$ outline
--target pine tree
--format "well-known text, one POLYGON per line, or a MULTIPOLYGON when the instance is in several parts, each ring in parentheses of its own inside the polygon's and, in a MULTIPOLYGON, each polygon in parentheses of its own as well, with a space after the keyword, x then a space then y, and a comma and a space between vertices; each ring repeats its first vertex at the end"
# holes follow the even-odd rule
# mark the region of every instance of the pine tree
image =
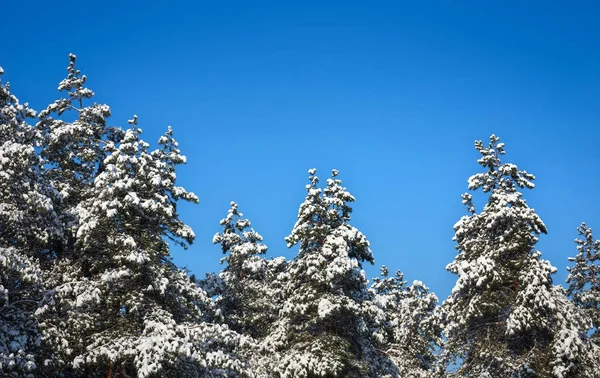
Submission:
POLYGON ((300 207, 297 221, 290 235, 286 238, 289 247, 299 244, 299 255, 289 264, 284 288, 285 300, 278 322, 267 341, 276 350, 272 372, 277 377, 370 377, 370 360, 375 352, 371 342, 366 319, 366 305, 369 299, 365 276, 361 268, 363 262, 373 262, 373 256, 367 238, 349 223, 352 209, 349 204, 355 198, 342 187, 336 169, 323 191, 319 187, 315 168, 309 171, 310 184, 306 186, 308 194, 305 201, 300 207))
MULTIPOLYGON (((60 236, 61 229, 56 220, 52 199, 55 194, 43 179, 41 173, 41 163, 35 152, 35 146, 37 135, 34 128, 27 124, 26 120, 34 118, 35 112, 29 108, 27 104, 21 104, 11 92, 8 84, 3 85, 0 80, 0 371, 7 376, 31 376, 36 366, 36 358, 41 355, 40 347, 41 337, 35 316, 35 312, 43 298, 44 292, 40 275, 40 260, 46 257, 46 244, 50 238, 60 236)), ((0 67, 0 76, 3 71, 0 67)))
POLYGON ((372 287, 375 303, 381 314, 372 317, 376 320, 376 332, 374 338, 377 342, 378 348, 383 349, 394 363, 390 365, 382 364, 381 375, 397 377, 426 377, 434 375, 436 358, 436 349, 442 345, 441 331, 437 311, 438 298, 420 281, 415 281, 409 286, 400 271, 396 272, 395 276, 389 277, 388 267, 382 266, 381 271, 381 278, 375 278, 372 287))
POLYGON ((582 239, 575 239, 578 253, 575 257, 569 259, 569 261, 575 262, 574 266, 568 268, 569 274, 567 278, 568 287, 567 292, 576 305, 584 309, 592 321, 593 331, 591 338, 596 345, 600 346, 600 240, 594 240, 591 227, 590 229, 585 222, 578 227, 578 231, 582 239))
POLYGON ((222 219, 220 223, 224 228, 223 233, 217 233, 213 239, 213 243, 221 245, 222 252, 227 255, 220 262, 228 264, 219 275, 223 285, 219 293, 218 306, 222 314, 226 315, 226 323, 234 330, 260 340, 266 336, 269 325, 276 320, 279 307, 278 293, 271 290, 270 282, 274 281, 276 274, 284 269, 280 259, 268 260, 260 256, 267 252, 267 247, 262 243, 263 237, 251 228, 251 222, 247 219, 242 219, 243 215, 235 202, 231 202, 231 207, 226 218, 222 219))
POLYGON ((211 299, 182 271, 171 262, 168 240, 185 247, 194 240, 194 232, 179 219, 175 206, 179 200, 198 202, 195 195, 175 185, 177 164, 185 163, 170 130, 159 139, 160 149, 149 151, 149 145, 140 138, 141 130, 137 125, 137 116, 129 122, 133 126, 124 133, 117 128, 107 128, 105 120, 109 113, 108 107, 97 105, 83 109, 80 102, 93 94, 82 86, 86 79, 74 67, 75 56, 71 56, 68 77, 58 89, 70 90, 69 99, 60 100, 43 112, 39 126, 45 136, 42 154, 48 167, 48 175, 62 195, 61 213, 70 233, 68 242, 60 243, 53 268, 48 275, 48 284, 53 288, 51 299, 39 312, 45 340, 55 348, 55 365, 62 376, 112 376, 135 375, 142 378, 154 375, 169 376, 208 376, 228 374, 235 377, 245 371, 245 364, 232 353, 245 339, 224 326, 209 323, 213 311, 211 299), (74 108, 78 114, 77 120, 70 122, 51 119, 48 114, 55 111, 59 113, 74 108))
POLYGON ((78 219, 76 209, 79 203, 88 197, 95 178, 103 169, 106 152, 104 145, 108 143, 116 143, 123 136, 120 128, 107 125, 107 118, 111 115, 109 105, 94 103, 88 106, 84 103, 94 98, 94 92, 85 86, 87 79, 76 66, 76 55, 69 54, 68 76, 59 83, 58 90, 66 93, 65 97, 57 100, 39 113, 39 121, 36 125, 42 136, 41 154, 44 162, 44 176, 61 195, 53 204, 64 226, 64 236, 54 241, 51 252, 59 258, 72 252, 75 239, 73 232, 77 229, 78 219))
POLYGON ((71 262, 71 277, 59 287, 55 309, 66 314, 63 318, 70 324, 66 329, 51 323, 54 317, 49 317, 46 325, 58 345, 70 345, 63 355, 69 355, 70 349, 74 349, 72 362, 75 368, 89 364, 104 363, 110 369, 136 371, 138 376, 143 377, 177 368, 177 360, 189 360, 201 370, 219 369, 229 366, 233 371, 242 369, 242 365, 221 348, 240 341, 236 334, 224 328, 206 323, 204 311, 210 311, 210 300, 188 277, 186 273, 174 267, 169 257, 169 248, 165 237, 183 245, 191 243, 195 237, 192 230, 179 220, 175 211, 176 201, 180 199, 197 202, 196 196, 175 185, 174 166, 186 160, 180 155, 170 129, 159 141, 163 149, 149 152, 147 143, 138 138, 141 132, 134 117, 133 128, 128 130, 119 146, 106 145, 112 151, 105 161, 106 168, 95 181, 95 194, 78 206, 81 224, 77 232, 80 259, 71 262))
POLYGON ((586 371, 588 349, 578 328, 586 320, 566 298, 563 289, 552 284, 552 274, 557 270, 534 249, 539 235, 548 231, 539 216, 527 204, 518 188, 534 188, 534 176, 509 163, 502 163, 499 157, 505 153, 504 145, 492 134, 488 148, 480 141, 475 141, 475 147, 482 157, 477 161, 487 171, 470 176, 469 190, 481 189, 490 196, 481 213, 476 213, 471 194, 463 194, 462 199, 471 214, 462 218, 454 227, 459 254, 447 269, 458 276, 458 280, 450 296, 444 304, 446 319, 445 333, 447 340, 445 347, 445 357, 452 361, 459 358, 456 376, 508 377, 577 377, 594 376, 590 369, 586 371))

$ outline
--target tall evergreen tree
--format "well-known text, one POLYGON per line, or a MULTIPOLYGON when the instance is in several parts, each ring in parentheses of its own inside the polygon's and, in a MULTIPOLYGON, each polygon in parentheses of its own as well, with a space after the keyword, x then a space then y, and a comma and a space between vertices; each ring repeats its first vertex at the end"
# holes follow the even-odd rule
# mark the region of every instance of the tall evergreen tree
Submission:
POLYGON ((349 204, 355 198, 342 187, 336 169, 323 191, 319 187, 315 169, 310 169, 309 174, 310 184, 306 187, 308 194, 298 213, 298 219, 290 235, 286 239, 289 246, 300 245, 298 256, 289 265, 284 289, 285 301, 278 321, 268 341, 275 349, 275 362, 271 373, 278 377, 370 377, 370 362, 375 353, 365 318, 366 314, 366 303, 370 300, 365 277, 361 267, 364 261, 373 263, 373 256, 367 238, 358 230, 349 224, 352 209, 349 204))
POLYGON ((205 323, 205 311, 210 311, 210 303, 204 292, 190 280, 185 272, 178 269, 171 262, 166 237, 184 245, 192 242, 194 235, 191 229, 178 219, 175 202, 180 199, 197 202, 196 196, 175 185, 175 166, 186 160, 180 155, 170 129, 159 141, 163 148, 149 153, 147 143, 138 138, 141 132, 134 117, 133 128, 128 130, 119 146, 108 144, 106 148, 111 151, 105 161, 106 168, 95 180, 94 195, 77 207, 82 222, 77 232, 78 259, 69 262, 70 268, 63 273, 61 285, 57 285, 55 306, 49 307, 44 327, 56 345, 65 346, 59 349, 65 361, 70 361, 75 368, 91 365, 105 365, 108 370, 136 372, 137 376, 144 377, 161 372, 178 371, 180 363, 185 362, 185 366, 194 365, 205 374, 228 367, 233 371, 243 369, 242 364, 229 355, 229 349, 221 347, 240 342, 236 334, 217 325, 205 323))
POLYGON ((600 346, 600 244, 600 240, 594 240, 591 227, 590 229, 584 222, 578 228, 579 235, 583 238, 574 240, 576 241, 578 254, 574 257, 568 259, 576 264, 568 268, 569 274, 566 280, 568 284, 567 292, 577 306, 582 307, 591 319, 593 328, 591 339, 596 345, 600 346))
POLYGON ((595 375, 592 370, 588 370, 588 348, 578 326, 587 321, 565 297, 563 289, 552 284, 552 275, 556 270, 549 262, 541 259, 541 254, 534 249, 539 235, 546 232, 546 227, 538 215, 528 206, 519 189, 533 187, 534 176, 509 163, 501 163, 500 156, 505 154, 504 145, 493 134, 487 147, 480 141, 475 141, 475 147, 482 157, 477 161, 486 171, 474 175, 468 180, 470 190, 481 189, 490 196, 481 213, 476 213, 471 194, 463 194, 462 198, 470 213, 454 225, 458 254, 447 269, 458 276, 458 280, 450 296, 444 304, 446 315, 446 357, 451 361, 458 359, 457 376, 506 377, 583 377, 595 375))
POLYGON ((103 170, 103 162, 106 156, 105 143, 117 143, 122 135, 121 128, 107 126, 107 120, 111 113, 108 104, 87 104, 94 96, 94 92, 86 86, 87 78, 76 66, 76 55, 69 54, 68 76, 59 83, 58 90, 65 93, 65 97, 59 99, 40 112, 37 127, 42 136, 41 153, 45 167, 44 174, 47 179, 60 194, 59 199, 53 204, 64 226, 64 236, 54 242, 51 252, 59 258, 73 252, 75 237, 74 233, 78 224, 77 205, 90 196, 95 177, 103 170))
MULTIPOLYGON (((32 376, 36 364, 36 360, 41 354, 40 347, 41 337, 34 314, 44 295, 39 264, 46 254, 46 245, 49 239, 60 236, 61 232, 53 207, 54 190, 43 180, 41 173, 41 163, 35 152, 35 145, 38 138, 34 128, 27 124, 26 120, 34 118, 35 112, 29 108, 27 104, 21 104, 11 92, 8 84, 3 84, 0 80, 0 373, 7 376, 32 376)), ((0 76, 4 73, 0 67, 0 76)))
POLYGON ((45 134, 42 156, 47 160, 48 176, 60 191, 63 220, 70 231, 69 242, 61 244, 52 269, 47 279, 52 290, 51 301, 39 310, 44 337, 55 350, 57 368, 61 370, 60 375, 112 377, 130 375, 141 377, 156 376, 205 376, 238 375, 245 371, 245 365, 232 352, 244 339, 226 327, 207 322, 212 316, 212 302, 184 271, 177 269, 171 261, 168 240, 185 247, 195 239, 192 230, 179 219, 176 206, 179 200, 198 202, 195 195, 175 185, 177 164, 185 163, 170 130, 158 140, 161 148, 149 152, 149 145, 141 139, 136 117, 130 121, 132 127, 125 132, 106 127, 107 107, 97 105, 87 108, 77 108, 72 104, 92 95, 82 86, 86 79, 74 67, 74 59, 72 55, 69 76, 59 88, 71 91, 68 99, 58 101, 41 115, 40 128, 45 134), (75 108, 79 117, 72 122, 49 119, 50 112, 60 112, 75 108))

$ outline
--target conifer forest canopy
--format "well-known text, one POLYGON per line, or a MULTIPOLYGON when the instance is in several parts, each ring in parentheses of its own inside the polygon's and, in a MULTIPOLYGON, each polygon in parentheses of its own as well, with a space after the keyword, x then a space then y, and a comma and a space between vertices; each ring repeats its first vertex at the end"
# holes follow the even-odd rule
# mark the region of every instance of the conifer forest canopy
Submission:
POLYGON ((58 84, 57 100, 37 112, 15 96, 6 80, 0 83, 0 377, 264 377, 287 378, 382 377, 480 377, 484 378, 571 377, 600 377, 600 241, 585 222, 578 227, 565 288, 552 281, 555 268, 536 248, 539 236, 548 232, 543 220, 527 203, 526 194, 534 188, 535 176, 505 159, 507 148, 497 135, 475 142, 480 167, 470 178, 462 200, 464 215, 454 224, 456 256, 446 269, 455 276, 455 284, 448 298, 438 298, 423 281, 406 281, 402 272, 381 267, 381 276, 368 280, 362 266, 376 263, 368 238, 351 223, 354 197, 342 183, 343 172, 308 170, 305 199, 300 203, 296 222, 284 241, 299 251, 293 259, 264 257, 268 247, 234 201, 225 213, 213 242, 223 251, 222 270, 199 279, 174 264, 169 250, 174 246, 188 247, 195 239, 194 231, 178 217, 178 202, 199 202, 195 194, 176 184, 176 167, 186 163, 170 126, 154 145, 143 140, 142 124, 134 114, 126 126, 109 126, 110 106, 94 102, 94 95, 71 53, 65 78, 58 84), (484 202, 476 207, 474 196, 484 202))

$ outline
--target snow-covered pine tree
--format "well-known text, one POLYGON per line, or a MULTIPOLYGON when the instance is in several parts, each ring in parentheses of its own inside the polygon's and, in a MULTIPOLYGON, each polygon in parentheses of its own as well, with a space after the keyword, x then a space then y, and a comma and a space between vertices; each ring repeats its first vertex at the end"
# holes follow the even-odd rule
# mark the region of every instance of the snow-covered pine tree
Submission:
POLYGON ((457 282, 444 306, 446 318, 445 333, 447 340, 445 347, 446 362, 459 364, 451 376, 488 377, 591 377, 596 374, 588 368, 588 347, 578 328, 587 321, 567 299, 562 288, 552 284, 552 274, 557 270, 534 249, 539 235, 546 232, 546 227, 538 215, 528 206, 519 188, 533 188, 534 176, 509 163, 501 163, 500 156, 505 154, 504 145, 493 134, 487 147, 480 141, 475 141, 475 147, 482 157, 477 161, 486 171, 469 177, 468 186, 470 190, 481 189, 490 196, 481 213, 476 213, 471 194, 463 194, 462 198, 470 214, 461 218, 454 227, 458 253, 454 261, 446 269, 459 276, 457 282))
POLYGON ((231 202, 227 217, 221 220, 220 224, 224 227, 223 232, 215 234, 212 243, 219 244, 225 256, 220 263, 226 263, 226 267, 219 274, 222 284, 217 304, 226 321, 231 329, 259 340, 266 336, 269 326, 276 320, 280 305, 279 294, 269 286, 274 281, 276 274, 282 270, 281 259, 268 260, 261 256, 267 252, 267 246, 262 243, 263 237, 250 227, 252 223, 247 219, 242 219, 243 215, 235 202, 231 202))
POLYGON ((0 140, 2 151, 2 157, 0 164, 1 205, 3 225, 0 231, 0 237, 12 246, 19 246, 27 249, 29 255, 39 258, 47 257, 45 253, 48 240, 54 237, 62 235, 53 206, 53 200, 58 197, 56 192, 42 176, 42 163, 34 150, 39 141, 39 133, 25 121, 35 117, 35 111, 29 108, 27 103, 21 104, 15 96, 10 92, 8 83, 4 87, 0 81, 0 140))
POLYGON ((583 309, 591 319, 593 328, 590 340, 600 347, 600 240, 594 240, 591 227, 590 229, 585 222, 578 227, 578 233, 582 238, 575 239, 578 254, 574 257, 568 259, 575 263, 572 267, 568 267, 569 274, 566 281, 568 284, 567 292, 575 304, 583 309))
POLYGON ((147 143, 140 139, 136 116, 118 145, 103 140, 104 153, 103 168, 94 180, 89 195, 76 208, 79 221, 72 258, 65 257, 56 262, 61 275, 53 275, 54 302, 44 307, 42 313, 44 334, 55 346, 57 355, 63 366, 73 366, 71 374, 85 376, 127 374, 143 377, 155 375, 168 376, 191 376, 236 375, 246 368, 230 351, 244 339, 224 326, 210 324, 205 321, 212 311, 210 298, 183 271, 176 268, 169 257, 169 246, 165 238, 185 247, 195 239, 192 230, 180 220, 176 211, 176 202, 181 199, 197 203, 197 196, 175 185, 175 166, 185 162, 169 129, 159 140, 160 149, 150 152, 147 143))
MULTIPOLYGON (((9 89, 9 85, 0 83, 0 374, 8 376, 32 376, 32 372, 36 366, 36 359, 41 355, 40 348, 41 337, 34 314, 44 295, 40 273, 39 261, 46 257, 46 244, 50 238, 60 236, 61 229, 53 209, 53 190, 44 181, 41 174, 41 163, 34 150, 37 137, 35 130, 25 120, 35 118, 35 112, 29 108, 27 104, 21 104, 9 89)), ((4 73, 0 67, 0 76, 4 73)))
POLYGON ((105 143, 116 143, 123 136, 120 128, 108 126, 107 119, 110 115, 109 105, 94 103, 90 105, 84 104, 95 96, 93 91, 85 86, 87 79, 76 66, 76 55, 69 54, 68 76, 59 83, 58 90, 66 96, 57 100, 39 113, 39 121, 36 127, 40 132, 43 140, 40 154, 44 161, 45 168, 44 173, 47 179, 60 194, 60 201, 55 201, 54 206, 65 228, 64 237, 53 242, 52 251, 59 258, 72 252, 75 239, 73 234, 78 222, 76 208, 80 202, 87 198, 95 178, 103 169, 103 161, 106 156, 105 143))
POLYGON ((370 298, 364 273, 361 268, 364 261, 373 263, 373 257, 367 238, 358 230, 349 224, 351 209, 349 203, 354 201, 354 197, 342 187, 336 169, 323 191, 319 186, 315 168, 308 171, 310 183, 306 188, 308 193, 298 212, 298 219, 291 233, 286 239, 289 247, 299 244, 299 254, 288 266, 284 290, 285 300, 278 321, 266 342, 274 348, 274 363, 271 374, 278 377, 369 377, 374 351, 365 317, 370 298))
POLYGON ((371 287, 374 297, 374 302, 381 313, 371 317, 376 320, 374 325, 376 332, 373 339, 377 341, 377 347, 383 350, 393 364, 389 365, 382 363, 378 376, 401 377, 433 377, 435 372, 436 350, 442 345, 441 330, 437 309, 438 298, 420 281, 415 281, 409 286, 400 271, 396 272, 395 276, 390 277, 387 267, 383 266, 381 270, 381 277, 375 278, 371 287))

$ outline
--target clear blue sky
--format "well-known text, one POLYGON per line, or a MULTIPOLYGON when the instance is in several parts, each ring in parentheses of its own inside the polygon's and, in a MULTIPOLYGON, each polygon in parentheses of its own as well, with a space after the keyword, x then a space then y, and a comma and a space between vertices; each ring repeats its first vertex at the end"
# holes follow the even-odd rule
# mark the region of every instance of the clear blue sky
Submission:
MULTIPOLYGON (((584 220, 600 234, 600 149, 600 25, 597 20, 600 9, 596 2, 535 1, 482 2, 478 1, 366 2, 245 2, 223 1, 155 2, 77 1, 51 2, 41 1, 9 1, 2 5, 0 63, 16 94, 39 110, 58 97, 57 84, 65 76, 68 52, 78 54, 78 66, 89 78, 89 85, 97 94, 96 101, 108 103, 114 112, 110 123, 124 126, 132 114, 137 114, 146 140, 152 143, 171 124, 189 163, 179 171, 179 183, 200 196, 199 206, 183 205, 180 212, 198 236, 189 251, 175 250, 175 261, 198 275, 219 269, 220 251, 210 242, 233 199, 265 239, 271 256, 294 257, 283 240, 293 226, 299 204, 304 200, 308 169, 315 166, 323 180, 334 167, 357 200, 352 222, 370 239, 377 264, 404 271, 408 280, 421 279, 443 299, 448 295, 457 278, 444 270, 455 255, 452 226, 466 211, 460 202, 469 176, 479 171, 473 141, 497 133, 507 145, 506 159, 537 176, 536 188, 525 196, 549 227, 549 234, 542 237, 538 248, 559 270, 555 282, 564 282, 568 256, 575 254, 576 227, 584 220)), ((367 268, 370 277, 379 273, 377 267, 367 268)))

